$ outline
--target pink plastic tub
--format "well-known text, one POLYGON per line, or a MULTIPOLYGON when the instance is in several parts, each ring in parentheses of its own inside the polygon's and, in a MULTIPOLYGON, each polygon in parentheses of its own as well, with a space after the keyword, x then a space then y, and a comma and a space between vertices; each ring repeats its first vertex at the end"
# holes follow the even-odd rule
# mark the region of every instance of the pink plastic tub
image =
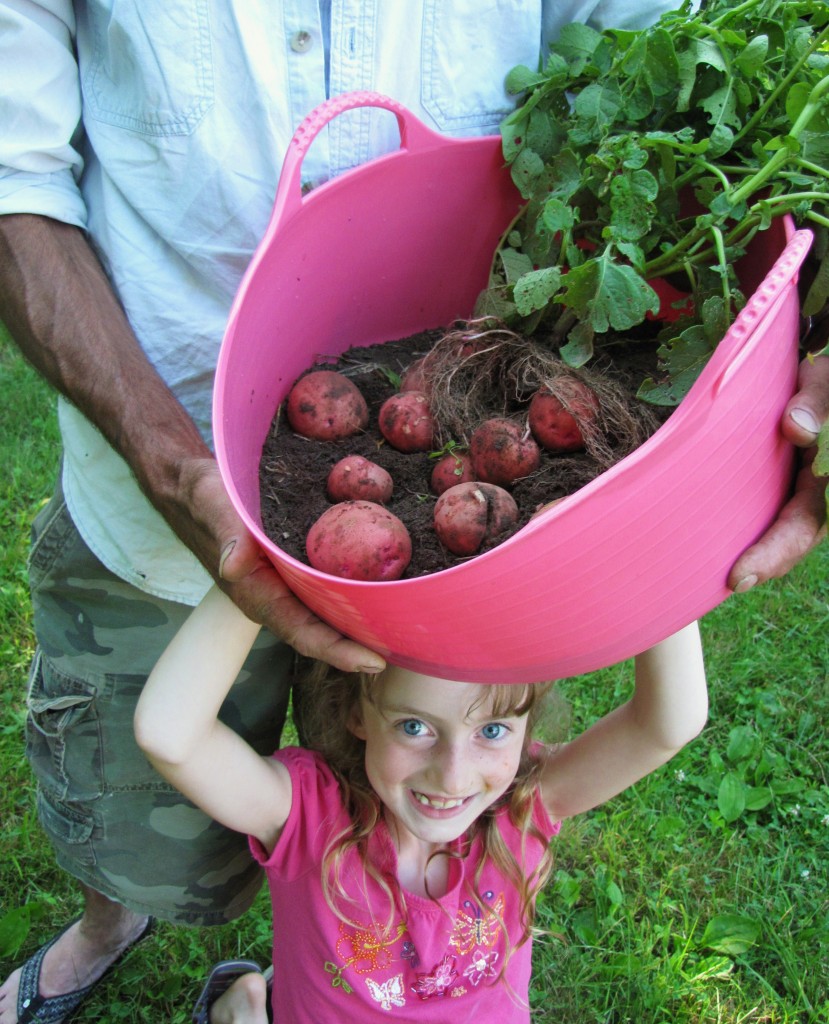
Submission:
POLYGON ((731 564, 773 521, 790 488, 794 452, 779 436, 778 421, 795 385, 799 326, 797 274, 812 237, 781 220, 755 240, 739 274, 749 301, 686 399, 665 425, 637 451, 490 552, 432 576, 389 583, 356 582, 323 575, 285 553, 261 530, 258 472, 261 449, 275 411, 295 378, 320 357, 335 357, 347 348, 399 338, 470 315, 496 245, 520 202, 502 162, 499 137, 451 140, 434 133, 396 102, 374 94, 356 93, 323 104, 299 127, 285 161, 269 226, 236 296, 219 358, 214 404, 216 450, 223 477, 238 510, 294 592, 327 622, 405 667, 457 680, 522 682, 581 674, 630 657, 710 610, 728 595, 725 583, 731 564), (368 104, 394 112, 401 130, 401 148, 301 196, 301 164, 314 137, 340 112, 368 104))

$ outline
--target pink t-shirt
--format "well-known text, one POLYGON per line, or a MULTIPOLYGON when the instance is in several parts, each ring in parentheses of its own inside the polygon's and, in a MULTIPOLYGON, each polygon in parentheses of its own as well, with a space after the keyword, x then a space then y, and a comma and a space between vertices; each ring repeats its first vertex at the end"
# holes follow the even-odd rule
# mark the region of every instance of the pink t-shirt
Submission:
MULTIPOLYGON (((527 1002, 531 965, 531 942, 514 949, 520 932, 518 896, 490 862, 475 885, 484 909, 469 898, 481 850, 477 840, 466 858, 449 858, 449 889, 439 901, 405 892, 406 920, 396 910, 391 928, 383 930, 388 917, 387 902, 376 882, 365 878, 355 853, 347 864, 346 883, 357 904, 348 904, 347 915, 358 920, 360 927, 348 926, 331 911, 323 898, 320 863, 330 835, 348 823, 338 784, 324 760, 307 750, 288 748, 274 754, 289 770, 293 788, 292 808, 287 822, 270 858, 256 840, 251 839, 252 852, 265 869, 271 893, 274 925, 274 1013, 276 1024, 366 1024, 377 1021, 423 1021, 525 1024, 530 1020, 527 1002), (501 920, 512 938, 513 952, 504 978, 493 985, 503 963, 504 949, 501 920)), ((396 885, 397 852, 384 823, 369 840, 372 864, 396 885)), ((520 837, 504 813, 497 819, 505 841, 521 863, 520 837)), ((558 831, 538 799, 534 813, 536 823, 547 840, 558 831)), ((543 851, 540 843, 527 841, 525 872, 537 866, 543 851)))

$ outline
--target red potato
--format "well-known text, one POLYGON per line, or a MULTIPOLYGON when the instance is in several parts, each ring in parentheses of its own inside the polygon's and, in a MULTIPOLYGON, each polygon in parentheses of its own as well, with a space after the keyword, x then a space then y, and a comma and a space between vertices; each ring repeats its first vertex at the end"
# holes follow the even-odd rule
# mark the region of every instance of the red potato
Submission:
POLYGON ((367 501, 345 501, 332 506, 313 524, 306 537, 306 550, 311 567, 334 576, 361 581, 391 581, 400 579, 411 559, 412 549, 410 534, 402 522, 381 505, 367 501))
POLYGON ((402 393, 415 391, 414 392, 426 393, 427 387, 425 374, 426 362, 427 357, 422 357, 408 366, 401 376, 400 389, 402 393))
POLYGON ((442 456, 436 463, 431 474, 431 487, 434 493, 440 495, 449 488, 460 483, 472 482, 476 479, 469 454, 464 452, 455 454, 451 452, 442 456))
POLYGON ((479 482, 457 484, 445 491, 436 502, 434 516, 435 529, 441 542, 449 551, 459 555, 474 555, 486 541, 492 540, 514 525, 518 519, 517 503, 507 491, 496 485, 479 482))
POLYGON ((508 488, 516 481, 538 470, 540 463, 540 449, 531 435, 517 421, 501 418, 493 418, 485 421, 474 430, 470 438, 470 452, 476 479, 508 488))
POLYGON ((327 494, 332 501, 363 500, 384 504, 391 498, 393 491, 393 481, 391 476, 386 470, 375 463, 359 455, 349 455, 337 462, 330 471, 327 480, 327 494))
POLYGON ((530 403, 528 418, 530 428, 535 439, 545 449, 558 452, 576 451, 584 448, 583 426, 595 422, 599 409, 599 403, 595 393, 579 381, 573 380, 568 383, 567 408, 557 396, 542 388, 533 397, 530 403))
POLYGON ((354 435, 367 427, 369 418, 367 403, 355 384, 341 373, 329 370, 312 371, 296 381, 287 398, 285 410, 289 424, 298 434, 315 440, 330 441, 340 440, 354 435))
POLYGON ((540 516, 557 505, 564 500, 564 496, 562 496, 544 504, 538 506, 531 516, 531 520, 540 516))
POLYGON ((387 399, 381 407, 378 417, 378 426, 384 438, 397 450, 405 453, 427 451, 433 447, 434 425, 427 397, 421 392, 409 391, 396 394, 387 399))
POLYGON ((488 344, 486 340, 473 334, 467 334, 462 337, 457 352, 459 360, 465 359, 486 349, 488 344))

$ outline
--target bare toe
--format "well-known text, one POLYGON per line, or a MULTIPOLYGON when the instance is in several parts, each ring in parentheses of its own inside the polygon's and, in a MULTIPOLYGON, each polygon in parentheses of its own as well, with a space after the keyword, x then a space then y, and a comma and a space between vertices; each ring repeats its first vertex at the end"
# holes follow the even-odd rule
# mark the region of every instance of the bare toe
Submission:
POLYGON ((211 1024, 267 1024, 267 990, 265 978, 260 973, 248 973, 237 979, 222 996, 218 998, 211 1008, 209 1018, 211 1024))

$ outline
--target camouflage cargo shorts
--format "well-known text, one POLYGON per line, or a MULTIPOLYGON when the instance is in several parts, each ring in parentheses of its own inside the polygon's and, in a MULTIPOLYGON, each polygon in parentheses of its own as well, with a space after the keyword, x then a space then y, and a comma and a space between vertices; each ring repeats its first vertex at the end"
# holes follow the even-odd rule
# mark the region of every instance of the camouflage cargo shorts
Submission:
MULTIPOLYGON (((109 572, 81 541, 59 492, 34 520, 29 566, 37 649, 30 676, 25 748, 37 781, 38 818, 52 841, 61 867, 97 891, 139 912, 190 925, 219 924, 237 917, 249 907, 261 884, 261 873, 249 854, 245 837, 222 828, 178 794, 154 770, 135 744, 132 718, 137 699, 151 667, 189 612, 190 608, 140 592, 109 572)), ((292 650, 263 631, 222 709, 221 717, 264 755, 276 748, 285 718, 293 659, 292 650)))

